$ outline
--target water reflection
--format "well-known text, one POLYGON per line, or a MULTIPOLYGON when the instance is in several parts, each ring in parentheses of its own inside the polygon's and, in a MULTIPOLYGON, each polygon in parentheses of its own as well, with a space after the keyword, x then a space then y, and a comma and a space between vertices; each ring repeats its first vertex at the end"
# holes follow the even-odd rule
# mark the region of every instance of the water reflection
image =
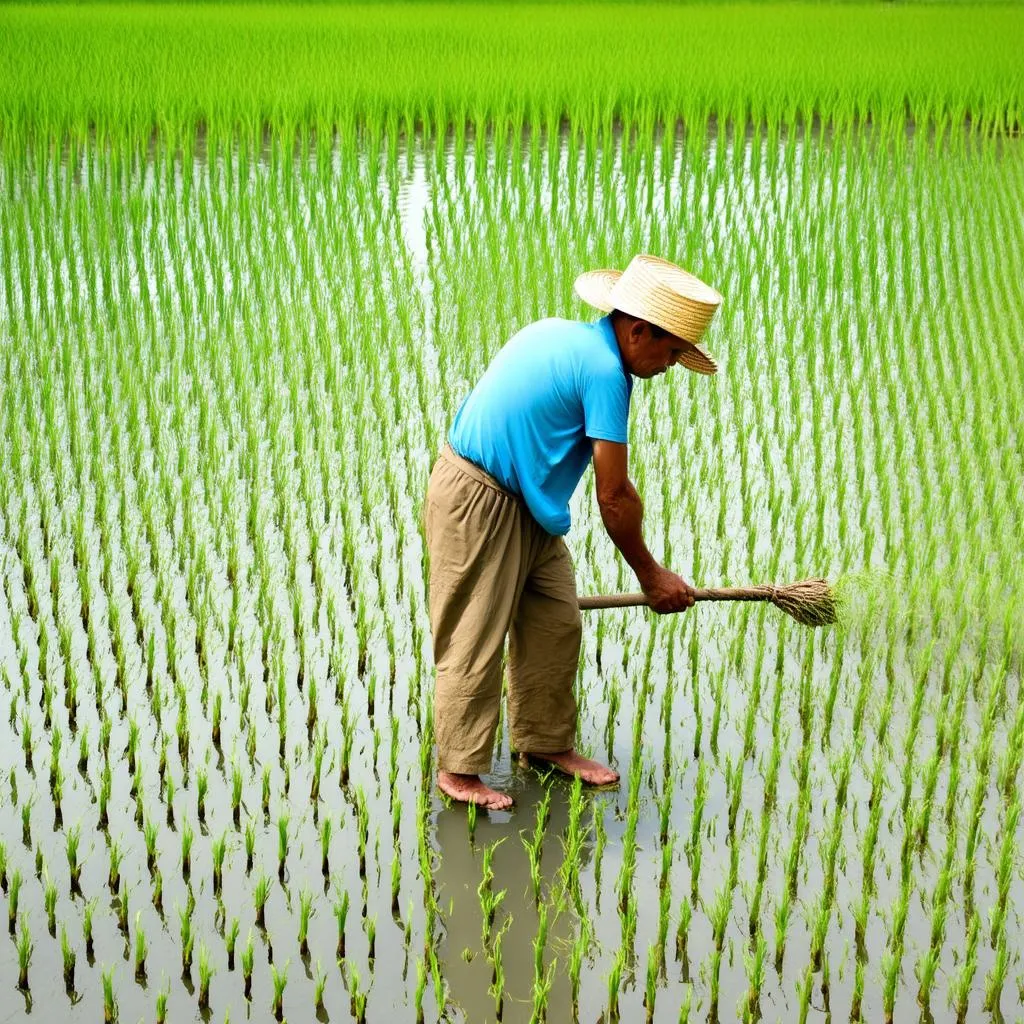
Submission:
MULTIPOLYGON (((568 969, 569 955, 579 924, 571 898, 565 891, 562 876, 565 853, 563 842, 570 820, 571 782, 567 778, 516 767, 509 776, 491 780, 493 784, 512 793, 517 803, 511 812, 479 810, 471 841, 465 805, 442 806, 436 822, 436 843, 440 856, 434 875, 443 933, 439 946, 451 1002, 468 1022, 496 1020, 495 998, 492 993, 493 965, 481 949, 483 918, 478 890, 482 878, 485 847, 494 846, 492 891, 506 890, 490 934, 505 930, 500 944, 505 980, 502 1020, 511 1024, 532 1019, 534 977, 534 946, 540 915, 531 878, 530 858, 522 840, 532 838, 539 806, 550 791, 548 824, 540 847, 541 904, 547 908, 548 935, 544 953, 544 968, 553 972, 547 1007, 548 1021, 575 1020, 568 969), (467 949, 474 952, 470 960, 463 954, 467 949)), ((576 857, 581 870, 590 862, 593 846, 591 834, 586 836, 576 857)), ((582 814, 581 828, 586 830, 591 817, 589 805, 582 814)))

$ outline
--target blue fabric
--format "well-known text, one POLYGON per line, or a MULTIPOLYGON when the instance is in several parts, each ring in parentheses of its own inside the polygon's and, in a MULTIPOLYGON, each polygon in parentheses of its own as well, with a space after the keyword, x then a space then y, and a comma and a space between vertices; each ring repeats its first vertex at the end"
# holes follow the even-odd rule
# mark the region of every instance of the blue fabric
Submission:
POLYGON ((627 443, 629 402, 633 381, 622 362, 609 315, 591 323, 550 317, 525 326, 505 344, 459 409, 449 433, 448 442, 457 453, 485 470, 510 492, 522 498, 538 523, 551 535, 564 535, 571 525, 568 504, 593 454, 590 438, 627 443))

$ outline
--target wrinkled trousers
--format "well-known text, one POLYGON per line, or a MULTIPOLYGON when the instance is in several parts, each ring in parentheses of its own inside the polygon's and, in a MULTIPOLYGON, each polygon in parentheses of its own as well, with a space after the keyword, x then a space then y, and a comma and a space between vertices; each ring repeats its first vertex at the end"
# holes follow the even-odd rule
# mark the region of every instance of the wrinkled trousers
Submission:
POLYGON ((581 641, 581 625, 572 559, 563 539, 546 533, 520 499, 503 489, 493 477, 446 446, 432 470, 423 513, 429 553, 429 611, 436 671, 434 722, 440 770, 477 775, 490 770, 501 695, 501 667, 506 635, 509 639, 507 709, 511 748, 515 751, 549 753, 569 750, 575 743, 577 706, 573 690, 581 641))

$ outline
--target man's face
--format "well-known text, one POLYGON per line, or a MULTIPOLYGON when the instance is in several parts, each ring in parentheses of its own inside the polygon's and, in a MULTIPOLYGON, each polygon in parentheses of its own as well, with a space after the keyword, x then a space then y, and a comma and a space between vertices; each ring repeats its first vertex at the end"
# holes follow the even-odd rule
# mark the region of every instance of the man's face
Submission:
POLYGON ((627 369, 635 376, 646 379, 666 372, 684 352, 689 343, 673 335, 666 335, 656 338, 652 332, 651 325, 643 321, 634 321, 630 328, 628 340, 628 361, 627 369))

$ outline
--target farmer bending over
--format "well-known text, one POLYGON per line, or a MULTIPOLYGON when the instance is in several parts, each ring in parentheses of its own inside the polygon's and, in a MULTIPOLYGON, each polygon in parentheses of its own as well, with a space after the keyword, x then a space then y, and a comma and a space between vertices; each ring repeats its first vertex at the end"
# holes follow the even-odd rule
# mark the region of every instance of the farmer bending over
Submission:
POLYGON ((718 370, 714 360, 697 344, 722 299, 717 292, 675 265, 651 256, 636 256, 624 272, 601 270, 580 274, 574 288, 584 301, 609 314, 592 323, 550 318, 525 326, 502 348, 456 415, 446 446, 432 470, 426 497, 425 524, 430 557, 429 606, 436 669, 435 728, 439 762, 438 785, 451 798, 500 809, 511 806, 512 798, 487 786, 479 776, 490 770, 501 695, 501 660, 506 636, 510 637, 507 705, 511 749, 596 785, 616 782, 619 773, 576 752, 577 707, 573 689, 582 637, 572 559, 562 537, 570 527, 569 501, 592 456, 597 496, 606 531, 635 574, 652 608, 661 613, 682 611, 694 604, 690 584, 652 558, 642 535, 643 505, 627 471, 627 420, 633 377, 652 378, 677 363, 704 375, 718 370))

